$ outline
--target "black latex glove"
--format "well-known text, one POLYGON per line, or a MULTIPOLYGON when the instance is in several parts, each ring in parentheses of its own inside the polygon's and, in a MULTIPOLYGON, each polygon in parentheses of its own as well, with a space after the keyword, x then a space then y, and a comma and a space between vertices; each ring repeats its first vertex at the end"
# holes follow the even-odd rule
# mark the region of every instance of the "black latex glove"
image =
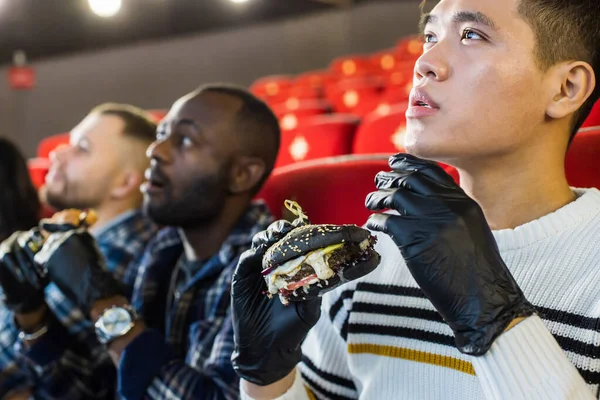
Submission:
POLYGON ((258 385, 268 385, 286 377, 302 359, 301 345, 309 331, 317 322, 320 316, 321 298, 299 302, 292 302, 286 307, 276 297, 269 299, 266 294, 266 285, 262 274, 262 258, 267 249, 296 226, 286 221, 280 220, 270 225, 267 230, 255 235, 251 249, 243 253, 233 276, 232 289, 232 315, 235 334, 235 348, 232 358, 234 368, 241 378, 258 385))
POLYGON ((44 303, 44 289, 46 282, 38 272, 38 268, 33 259, 36 246, 29 246, 32 241, 31 232, 24 232, 20 231, 14 233, 7 239, 0 244, 0 282, 3 292, 3 301, 7 308, 17 313, 28 313, 40 309, 44 303))
POLYGON ((408 267, 419 286, 454 332, 457 348, 463 353, 477 356, 486 353, 494 341, 515 318, 530 316, 534 311, 532 305, 528 302, 503 261, 492 233, 478 204, 466 195, 462 189, 436 164, 405 154, 399 154, 390 158, 390 166, 394 172, 380 172, 375 179, 378 191, 368 195, 366 203, 369 209, 375 211, 390 209, 398 211, 400 215, 376 214, 369 218, 368 225, 370 229, 387 233, 399 247, 408 267))
POLYGON ((98 300, 124 294, 120 284, 106 268, 104 259, 98 248, 94 239, 85 229, 81 228, 68 230, 59 227, 48 238, 43 247, 35 256, 35 261, 47 270, 48 277, 56 286, 87 315, 94 303, 98 300))

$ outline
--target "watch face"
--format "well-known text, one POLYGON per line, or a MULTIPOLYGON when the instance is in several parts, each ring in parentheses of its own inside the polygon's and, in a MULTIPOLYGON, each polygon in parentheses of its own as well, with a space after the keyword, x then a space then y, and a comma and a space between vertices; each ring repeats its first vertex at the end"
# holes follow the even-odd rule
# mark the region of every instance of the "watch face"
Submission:
POLYGON ((110 335, 118 335, 123 332, 127 330, 130 326, 132 322, 131 316, 128 311, 122 308, 113 308, 106 311, 103 316, 102 321, 104 330, 110 335))

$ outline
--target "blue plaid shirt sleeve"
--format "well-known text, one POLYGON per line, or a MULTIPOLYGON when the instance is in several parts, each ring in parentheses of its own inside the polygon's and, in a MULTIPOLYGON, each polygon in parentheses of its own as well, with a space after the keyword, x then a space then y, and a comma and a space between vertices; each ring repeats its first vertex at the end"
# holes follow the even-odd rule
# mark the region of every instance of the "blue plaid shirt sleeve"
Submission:
POLYGON ((119 371, 119 393, 127 400, 141 399, 164 400, 190 400, 194 399, 217 400, 231 400, 239 398, 239 379, 231 364, 231 355, 233 351, 233 331, 231 320, 228 315, 216 337, 207 359, 199 366, 192 363, 200 359, 199 354, 195 354, 194 348, 190 348, 186 361, 176 358, 171 347, 166 343, 159 332, 150 330, 141 335, 128 346, 123 354, 119 371), (148 352, 147 348, 152 348, 153 352, 148 352))
MULTIPOLYGON (((46 301, 54 319, 58 323, 31 349, 26 349, 18 339, 18 329, 14 323, 12 313, 2 307, 0 312, 0 399, 8 393, 25 388, 33 389, 36 399, 114 399, 116 388, 116 370, 104 347, 97 340, 93 326, 76 306, 68 300, 52 282, 46 289, 46 301)), ((130 294, 140 258, 147 242, 154 236, 156 229, 153 224, 142 215, 140 211, 135 211, 125 215, 105 229, 96 238, 100 250, 105 258, 107 267, 123 285, 127 293, 130 294)))

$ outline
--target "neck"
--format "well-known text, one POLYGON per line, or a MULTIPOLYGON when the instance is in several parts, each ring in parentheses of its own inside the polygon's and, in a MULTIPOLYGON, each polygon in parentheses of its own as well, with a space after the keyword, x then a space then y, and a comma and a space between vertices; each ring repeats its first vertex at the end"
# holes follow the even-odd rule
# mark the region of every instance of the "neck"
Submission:
POLYGON ((97 220, 94 224, 89 230, 93 235, 102 229, 120 215, 126 212, 139 208, 139 205, 133 204, 130 202, 121 202, 123 203, 111 204, 104 204, 94 209, 97 215, 97 220))
POLYGON ((564 164, 564 150, 553 151, 546 149, 542 151, 534 151, 530 147, 525 155, 513 154, 488 160, 464 167, 459 167, 461 186, 469 196, 477 201, 481 207, 492 230, 511 229, 540 218, 557 210, 575 199, 575 195, 570 188, 565 175, 564 164))
POLYGON ((225 206, 219 216, 215 219, 194 227, 180 228, 179 232, 183 242, 186 258, 191 261, 199 260, 203 260, 211 257, 218 252, 238 221, 246 211, 247 205, 243 206, 225 206))

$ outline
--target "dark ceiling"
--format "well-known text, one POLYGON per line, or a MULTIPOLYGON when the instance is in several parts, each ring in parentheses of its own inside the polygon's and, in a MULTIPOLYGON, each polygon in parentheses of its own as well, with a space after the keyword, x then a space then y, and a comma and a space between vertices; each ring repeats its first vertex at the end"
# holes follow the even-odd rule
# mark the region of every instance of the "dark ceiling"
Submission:
POLYGON ((235 4, 227 0, 123 0, 123 7, 116 16, 109 18, 99 17, 92 13, 86 0, 0 0, 0 65, 12 62, 13 52, 20 49, 25 51, 30 61, 47 57, 85 51, 144 40, 162 38, 204 31, 229 29, 243 25, 329 9, 335 7, 331 4, 341 0, 251 0, 243 4, 235 4))

